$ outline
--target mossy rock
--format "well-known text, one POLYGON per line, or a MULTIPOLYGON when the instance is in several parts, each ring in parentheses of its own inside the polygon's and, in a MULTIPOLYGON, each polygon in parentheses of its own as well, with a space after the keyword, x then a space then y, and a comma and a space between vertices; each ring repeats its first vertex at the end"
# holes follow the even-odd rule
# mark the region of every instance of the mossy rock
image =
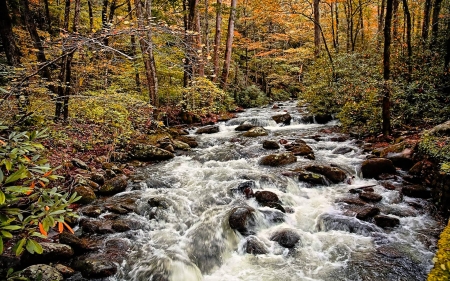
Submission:
POLYGON ((291 152, 287 152, 285 153, 277 154, 273 154, 265 156, 261 159, 259 163, 260 165, 269 166, 280 166, 289 164, 293 163, 297 161, 297 159, 294 154, 290 153, 291 152))
POLYGON ((450 249, 450 223, 443 231, 440 236, 438 243, 438 250, 433 260, 434 262, 434 266, 430 273, 429 273, 427 281, 439 281, 450 280, 450 251, 447 250, 450 249))
POLYGON ((97 198, 94 192, 90 187, 82 185, 77 185, 79 186, 75 187, 75 192, 77 192, 77 195, 81 197, 77 203, 83 204, 87 204, 91 203, 97 199, 97 198))
POLYGON ((248 137, 254 137, 263 136, 267 136, 268 134, 267 130, 261 127, 254 127, 252 128, 243 134, 243 136, 248 137))

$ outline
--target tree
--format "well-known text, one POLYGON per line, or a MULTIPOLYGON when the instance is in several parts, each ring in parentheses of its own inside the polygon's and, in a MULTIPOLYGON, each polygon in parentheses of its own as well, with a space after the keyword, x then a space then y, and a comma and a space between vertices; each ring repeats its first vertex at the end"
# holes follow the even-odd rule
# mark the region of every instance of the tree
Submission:
POLYGON ((236 10, 237 0, 232 0, 231 2, 230 13, 229 21, 228 25, 227 38, 226 44, 225 57, 222 74, 221 79, 221 85, 222 89, 226 89, 227 85, 227 83, 231 61, 232 49, 234 33, 234 25, 236 14, 236 10))
POLYGON ((217 0, 216 13, 215 35, 214 40, 214 45, 213 64, 214 68, 213 77, 213 82, 216 82, 218 78, 219 72, 219 53, 221 37, 222 9, 222 0, 217 0))
POLYGON ((314 44, 315 48, 314 52, 316 57, 318 57, 320 54, 320 38, 321 34, 320 25, 320 11, 319 6, 320 0, 314 0, 313 4, 314 20, 314 44))
POLYGON ((19 48, 17 47, 12 29, 11 19, 9 15, 9 10, 7 6, 6 0, 0 0, 0 33, 1 37, 8 63, 13 66, 16 66, 20 64, 20 58, 21 54, 19 48))
POLYGON ((386 0, 386 14, 384 32, 384 41, 383 64, 383 74, 384 84, 383 88, 382 111, 382 119, 383 121, 382 132, 385 137, 389 136, 391 132, 390 115, 390 91, 391 91, 389 83, 390 75, 390 59, 391 37, 391 31, 393 8, 393 0, 386 0))

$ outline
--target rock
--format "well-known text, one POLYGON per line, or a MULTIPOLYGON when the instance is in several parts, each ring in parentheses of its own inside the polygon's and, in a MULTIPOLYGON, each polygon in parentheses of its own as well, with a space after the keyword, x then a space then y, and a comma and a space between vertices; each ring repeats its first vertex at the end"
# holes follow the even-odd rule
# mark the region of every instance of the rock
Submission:
MULTIPOLYGON (((274 224, 281 223, 285 222, 285 213, 275 209, 274 210, 270 209, 271 210, 265 209, 259 209, 259 210, 264 216, 264 217, 269 223, 274 224)), ((272 203, 267 203, 270 204, 272 203)))
POLYGON ((372 202, 378 202, 382 200, 382 196, 378 194, 371 192, 363 192, 359 194, 359 198, 365 201, 372 202))
POLYGON ((374 158, 366 160, 362 163, 361 170, 364 178, 376 178, 380 176, 380 175, 384 173, 393 174, 396 172, 395 168, 391 160, 383 158, 374 158))
POLYGON ((271 208, 281 211, 282 213, 286 213, 287 212, 286 210, 281 204, 273 202, 263 202, 265 203, 260 203, 262 206, 271 208))
POLYGON ((279 142, 280 144, 284 145, 288 143, 289 142, 285 139, 280 139, 279 142))
POLYGON ((367 204, 367 203, 358 198, 350 197, 343 197, 345 198, 341 198, 337 200, 336 201, 336 202, 340 202, 345 203, 351 205, 355 205, 362 206, 367 204))
POLYGON ((314 123, 314 116, 308 115, 310 116, 302 116, 300 120, 303 123, 314 123))
POLYGON ((286 125, 289 125, 291 121, 292 118, 289 113, 288 114, 287 112, 280 115, 278 115, 272 116, 272 119, 277 123, 282 123, 286 125))
POLYGON ((271 140, 264 140, 263 143, 263 148, 266 149, 278 149, 280 148, 279 144, 275 141, 271 140))
POLYGON ((81 197, 77 202, 77 203, 82 204, 89 204, 96 200, 97 198, 94 192, 90 187, 81 185, 77 185, 74 190, 77 194, 77 196, 81 196, 81 197))
POLYGON ((105 179, 107 179, 108 180, 113 178, 117 176, 117 174, 113 171, 108 169, 106 170, 105 171, 105 179))
POLYGON ((175 150, 172 144, 168 144, 160 147, 161 148, 172 153, 176 152, 175 151, 175 150))
POLYGON ((353 151, 353 148, 349 147, 340 147, 335 149, 331 152, 334 154, 346 154, 353 151))
POLYGON ((344 142, 348 140, 349 138, 349 136, 345 135, 339 135, 341 136, 331 137, 330 139, 331 141, 338 142, 344 142))
POLYGON ((66 260, 73 256, 74 252, 72 248, 69 245, 56 243, 39 242, 43 249, 43 254, 30 254, 29 252, 25 252, 21 259, 24 264, 30 264, 37 263, 44 260, 47 262, 66 260))
POLYGON ((365 192, 374 192, 374 189, 372 187, 368 186, 366 187, 354 188, 349 190, 349 193, 354 194, 359 194, 365 192))
POLYGON ((153 197, 148 200, 148 204, 152 207, 154 207, 164 209, 169 209, 171 204, 171 202, 167 199, 161 196, 157 196, 153 197))
POLYGON ((387 159, 391 160, 395 167, 398 167, 402 169, 403 170, 407 171, 413 167, 415 163, 411 158, 411 155, 406 155, 402 153, 397 153, 395 154, 388 154, 387 159))
POLYGON ((270 238, 271 241, 276 241, 282 246, 286 248, 293 248, 299 241, 300 243, 300 236, 295 230, 291 229, 283 229, 276 231, 270 238))
POLYGON ((123 152, 121 152, 113 151, 110 156, 111 160, 116 162, 120 162, 123 163, 128 161, 129 159, 129 155, 127 153, 123 152))
POLYGON ((273 104, 272 109, 279 109, 279 105, 277 104, 273 104))
POLYGON ((431 198, 432 195, 431 190, 423 186, 419 185, 407 185, 402 187, 402 194, 403 194, 410 197, 418 198, 422 198, 426 199, 431 198))
POLYGON ((254 189, 256 186, 255 181, 247 181, 240 183, 237 188, 240 192, 244 192, 245 189, 248 188, 254 189))
POLYGON ((251 137, 266 136, 268 135, 268 133, 264 128, 260 127, 253 127, 253 128, 244 133, 243 136, 247 137, 251 137))
POLYGON ((89 166, 86 163, 79 159, 75 158, 74 157, 71 161, 71 162, 75 167, 85 170, 90 170, 89 166))
POLYGON ((378 215, 374 217, 374 218, 376 225, 383 228, 390 227, 395 227, 399 225, 400 223, 399 219, 394 217, 383 215, 378 215))
POLYGON ((127 186, 127 181, 125 177, 123 176, 117 176, 105 182, 106 183, 102 186, 101 186, 98 192, 103 195, 114 194, 125 191, 125 190, 127 186))
POLYGON ((230 213, 229 220, 229 224, 232 229, 236 230, 245 236, 248 235, 253 234, 253 230, 252 229, 255 225, 255 221, 254 214, 255 210, 253 208, 249 207, 238 207, 233 209, 230 213))
POLYGON ((112 224, 112 229, 118 232, 123 232, 131 230, 131 228, 128 224, 127 221, 123 220, 114 220, 112 224))
POLYGON ((436 126, 430 130, 429 129, 429 134, 435 136, 450 136, 450 121, 446 121, 446 122, 436 126))
POLYGON ((242 123, 234 129, 236 130, 234 131, 248 131, 253 128, 256 127, 256 126, 252 124, 247 122, 244 122, 242 123))
POLYGON ((357 213, 356 217, 361 220, 365 220, 369 218, 379 214, 380 213, 380 209, 376 207, 370 206, 366 206, 357 212, 357 213))
POLYGON ((381 230, 374 225, 360 220, 354 217, 350 217, 336 214, 324 214, 319 217, 317 226, 319 231, 329 231, 333 230, 342 231, 359 234, 365 236, 370 236, 374 232, 378 232, 381 230))
POLYGON ((71 276, 76 272, 71 268, 61 264, 56 264, 55 263, 54 268, 64 276, 62 277, 69 277, 71 276))
POLYGON ((117 271, 117 267, 113 262, 109 260, 107 256, 89 256, 84 256, 79 257, 72 262, 72 267, 82 273, 83 277, 90 278, 105 278, 114 275, 117 271))
POLYGON ((297 158, 292 153, 288 152, 284 153, 278 154, 273 154, 262 157, 260 161, 259 162, 260 165, 271 166, 280 166, 289 164, 293 163, 297 161, 297 158))
POLYGON ((196 134, 209 134, 218 133, 219 131, 220 130, 218 125, 208 125, 210 126, 205 126, 197 129, 196 132, 196 134))
POLYGON ((99 206, 87 205, 89 206, 83 207, 80 211, 81 213, 86 216, 95 218, 99 216, 100 216, 103 211, 103 208, 99 206))
POLYGON ((327 114, 317 114, 319 115, 315 115, 314 118, 315 122, 319 124, 325 124, 331 121, 334 118, 331 115, 327 114))
POLYGON ((300 172, 298 177, 299 181, 301 181, 313 184, 324 185, 329 185, 329 181, 322 175, 316 173, 308 172, 302 172, 301 174, 300 172))
POLYGON ((135 144, 130 147, 129 152, 130 150, 130 156, 134 159, 142 161, 151 161, 166 160, 170 159, 174 157, 174 154, 166 150, 157 147, 152 145, 144 144, 135 144))
POLYGON ((253 195, 255 195, 256 201, 261 204, 268 203, 279 203, 280 201, 277 195, 274 193, 270 191, 258 191, 253 195))
POLYGON ((107 204, 109 205, 105 205, 105 209, 113 213, 118 214, 125 214, 130 213, 130 210, 126 209, 119 205, 113 204, 107 204))
POLYGON ((44 264, 35 264, 37 265, 33 265, 26 268, 20 273, 20 277, 28 278, 25 280, 34 281, 60 281, 64 280, 63 276, 59 271, 52 267, 44 264))
POLYGON ((336 183, 343 182, 346 178, 346 174, 342 169, 335 167, 328 166, 322 165, 309 165, 304 168, 305 170, 323 175, 328 179, 334 183, 336 183))
POLYGON ((59 234, 59 242, 68 245, 76 252, 83 252, 85 251, 94 249, 96 247, 91 246, 92 242, 87 241, 89 240, 81 239, 75 235, 67 232, 64 232, 59 234))
POLYGON ((264 244, 264 243, 260 241, 257 237, 252 235, 252 236, 247 237, 244 247, 246 253, 255 255, 266 254, 269 252, 267 248, 264 244))
POLYGON ((192 148, 198 147, 198 144, 194 137, 187 136, 183 135, 181 135, 177 137, 176 140, 183 142, 187 144, 192 148))
POLYGON ((114 231, 112 227, 113 222, 108 220, 102 219, 104 220, 91 220, 83 219, 80 221, 80 225, 84 233, 90 233, 105 234, 114 233, 114 231))
POLYGON ((393 247, 384 245, 377 248, 377 252, 382 255, 391 258, 400 258, 404 256, 403 254, 393 247))
POLYGON ((179 150, 188 151, 192 148, 186 143, 181 141, 174 140, 173 143, 174 148, 179 150))

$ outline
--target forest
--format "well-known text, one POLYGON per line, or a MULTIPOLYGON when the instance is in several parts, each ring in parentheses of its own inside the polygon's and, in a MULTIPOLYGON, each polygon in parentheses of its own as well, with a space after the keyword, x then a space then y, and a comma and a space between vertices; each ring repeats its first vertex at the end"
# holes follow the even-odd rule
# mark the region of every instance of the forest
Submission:
MULTIPOLYGON (((396 280, 397 276, 411 276, 409 280, 445 280, 450 277, 449 228, 444 229, 450 213, 450 26, 450 2, 444 0, 0 0, 0 280, 82 280, 112 276, 118 280, 221 280, 237 269, 228 266, 232 251, 225 245, 245 245, 248 254, 265 253, 257 232, 235 223, 259 214, 261 206, 294 216, 298 210, 289 203, 303 201, 303 196, 287 199, 280 195, 280 175, 290 178, 284 185, 289 187, 294 176, 300 189, 344 183, 362 185, 346 191, 357 194, 363 203, 335 198, 324 190, 319 195, 337 204, 361 220, 364 226, 344 226, 360 235, 374 237, 365 233, 404 224, 404 215, 392 212, 373 197, 361 197, 363 193, 378 192, 390 202, 380 190, 401 194, 400 202, 431 217, 424 220, 429 228, 428 247, 415 249, 424 255, 412 258, 397 248, 386 254, 378 244, 374 255, 402 258, 386 261, 394 268, 378 280, 396 280), (229 225, 221 234, 197 234, 201 227, 214 229, 209 217, 221 203, 199 195, 194 187, 186 189, 189 210, 201 222, 174 222, 168 219, 184 204, 173 199, 169 186, 190 185, 189 177, 204 171, 211 161, 223 162, 236 175, 226 180, 213 179, 224 189, 230 189, 224 182, 235 183, 240 195, 225 195, 232 206, 244 200, 257 202, 225 211, 229 225), (112 233, 147 231, 151 237, 129 240, 144 249, 171 223, 179 235, 195 244, 203 236, 220 255, 220 259, 210 249, 193 255, 187 247, 176 255, 167 250, 146 260, 129 246, 111 239, 112 246, 98 246, 101 240, 112 233), (240 176, 232 163, 246 158, 245 168, 250 163, 256 178, 240 176), (186 169, 199 168, 184 177, 172 179, 177 170, 176 161, 186 161, 186 169), (59 266, 54 276, 47 276, 53 269, 33 268, 38 262, 40 254, 47 264, 54 261, 59 266), (261 167, 287 167, 269 171, 273 181, 266 191, 255 191, 267 184, 261 167), (158 200, 136 187, 139 183, 150 186, 167 198, 158 200), (393 272, 402 266, 400 260, 412 268, 417 260, 426 265, 410 272, 393 272), (130 254, 125 263, 112 249, 116 247, 130 254), (176 263, 184 263, 185 277, 176 276, 176 263), (143 192, 133 197, 115 195, 139 189, 143 192), (263 156, 271 149, 279 149, 278 157, 263 156), (143 210, 140 203, 145 197, 152 210, 143 210), (403 195, 425 200, 418 202, 405 201, 403 195), (162 270, 156 266, 156 256, 165 262, 162 270), (255 152, 251 148, 258 143, 267 149, 255 152), (246 218, 232 219, 239 208, 246 218), (99 218, 105 217, 109 226, 100 225, 99 218), (138 271, 143 263, 149 268, 146 272, 138 271), (401 219, 384 221, 391 214, 401 219), (143 225, 129 225, 135 219, 143 225), (237 178, 253 182, 233 182, 237 178), (346 209, 351 204, 365 206, 346 209), (59 241, 58 248, 49 244, 59 241)), ((302 261, 302 280, 357 280, 365 269, 349 266, 335 275, 315 272, 324 265, 302 261)), ((319 231, 343 231, 330 228, 323 213, 317 218, 319 231)), ((265 277, 248 275, 235 280, 271 280, 279 273, 266 273, 265 277)), ((195 184, 204 188, 216 185, 205 178, 195 184)), ((278 241, 279 230, 270 228, 272 235, 267 241, 278 241)), ((329 258, 328 262, 337 268, 342 260, 329 258)), ((349 265, 356 250, 349 246, 349 265)), ((409 235, 402 243, 421 240, 409 235)), ((296 234, 307 227, 296 224, 296 234)), ((282 280, 300 280, 280 274, 282 280)), ((411 228, 412 233, 428 232, 411 228)), ((161 251, 159 245, 149 251, 161 251)))

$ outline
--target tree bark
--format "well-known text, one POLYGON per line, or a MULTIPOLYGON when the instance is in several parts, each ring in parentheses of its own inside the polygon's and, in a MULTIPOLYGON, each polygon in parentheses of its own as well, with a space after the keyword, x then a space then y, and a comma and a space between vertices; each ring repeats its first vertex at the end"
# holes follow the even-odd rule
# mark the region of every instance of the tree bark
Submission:
POLYGON ((379 48, 381 47, 382 37, 384 25, 384 18, 385 10, 386 0, 381 0, 381 5, 379 17, 378 24, 378 37, 377 35, 378 40, 377 44, 377 48, 379 48))
POLYGON ((315 46, 314 53, 317 58, 320 54, 320 40, 321 42, 320 35, 321 37, 320 30, 320 13, 319 6, 320 0, 314 0, 313 4, 314 22, 314 48, 315 46))
POLYGON ((338 54, 339 50, 339 4, 337 1, 335 4, 335 9, 336 25, 336 51, 338 54))
POLYGON ((12 26, 11 19, 9 15, 9 10, 6 3, 6 0, 0 0, 0 33, 7 60, 9 65, 16 66, 20 64, 20 58, 21 54, 20 49, 16 46, 14 35, 12 31, 12 26))
POLYGON ((88 9, 89 21, 89 32, 93 32, 93 14, 92 3, 91 1, 93 0, 89 0, 87 1, 88 5, 88 9))
POLYGON ((391 36, 391 29, 393 9, 393 0, 387 0, 386 5, 386 15, 384 31, 384 41, 383 64, 383 74, 384 84, 383 89, 382 112, 382 122, 383 120, 382 129, 383 134, 386 138, 391 134, 390 115, 390 88, 389 84, 390 74, 390 58, 391 36))
MULTIPOLYGON (((442 0, 435 0, 434 9, 433 7, 432 24, 432 34, 430 48, 433 49, 436 45, 438 40, 439 22, 439 15, 440 13, 442 0)), ((450 30, 447 31, 450 32, 450 30)))
POLYGON ((393 38, 394 44, 398 43, 399 25, 399 17, 398 12, 399 4, 399 0, 393 0, 393 38))
POLYGON ((424 9, 423 23, 422 30, 422 43, 425 45, 428 38, 429 28, 429 24, 431 12, 431 7, 432 5, 431 0, 425 0, 424 9))
POLYGON ((411 37, 412 35, 412 28, 411 17, 408 5, 407 0, 401 0, 403 1, 403 5, 406 22, 406 33, 407 53, 408 57, 407 61, 408 71, 407 81, 411 83, 412 75, 412 69, 413 71, 412 64, 412 41, 411 37))
POLYGON ((50 34, 52 33, 51 22, 50 14, 49 9, 49 4, 48 0, 44 0, 44 5, 45 13, 47 28, 48 33, 50 34))
POLYGON ((148 0, 145 11, 140 0, 135 0, 136 15, 138 20, 139 36, 139 41, 144 63, 149 93, 150 104, 156 107, 158 106, 158 100, 157 96, 158 90, 158 82, 156 74, 156 67, 153 52, 152 32, 150 18, 151 20, 151 0, 148 0))
POLYGON ((219 74, 219 51, 221 35, 222 10, 222 0, 217 0, 216 15, 215 37, 214 40, 214 50, 213 59, 214 71, 213 82, 217 82, 217 81, 219 74))
POLYGON ((226 48, 225 53, 225 57, 222 74, 221 79, 221 88, 225 90, 227 87, 227 81, 228 79, 230 66, 231 62, 232 48, 234 33, 234 25, 236 14, 236 10, 237 0, 231 0, 231 7, 228 27, 227 34, 226 48))
MULTIPOLYGON (((136 61, 136 53, 137 55, 136 46, 136 38, 134 34, 131 34, 130 38, 131 46, 131 54, 133 58, 133 65, 135 72, 135 78, 136 88, 139 93, 141 93, 141 89, 140 80, 139 70, 136 61)), ((128 14, 129 20, 132 21, 133 19, 132 11, 131 0, 127 0, 127 4, 128 14)))

